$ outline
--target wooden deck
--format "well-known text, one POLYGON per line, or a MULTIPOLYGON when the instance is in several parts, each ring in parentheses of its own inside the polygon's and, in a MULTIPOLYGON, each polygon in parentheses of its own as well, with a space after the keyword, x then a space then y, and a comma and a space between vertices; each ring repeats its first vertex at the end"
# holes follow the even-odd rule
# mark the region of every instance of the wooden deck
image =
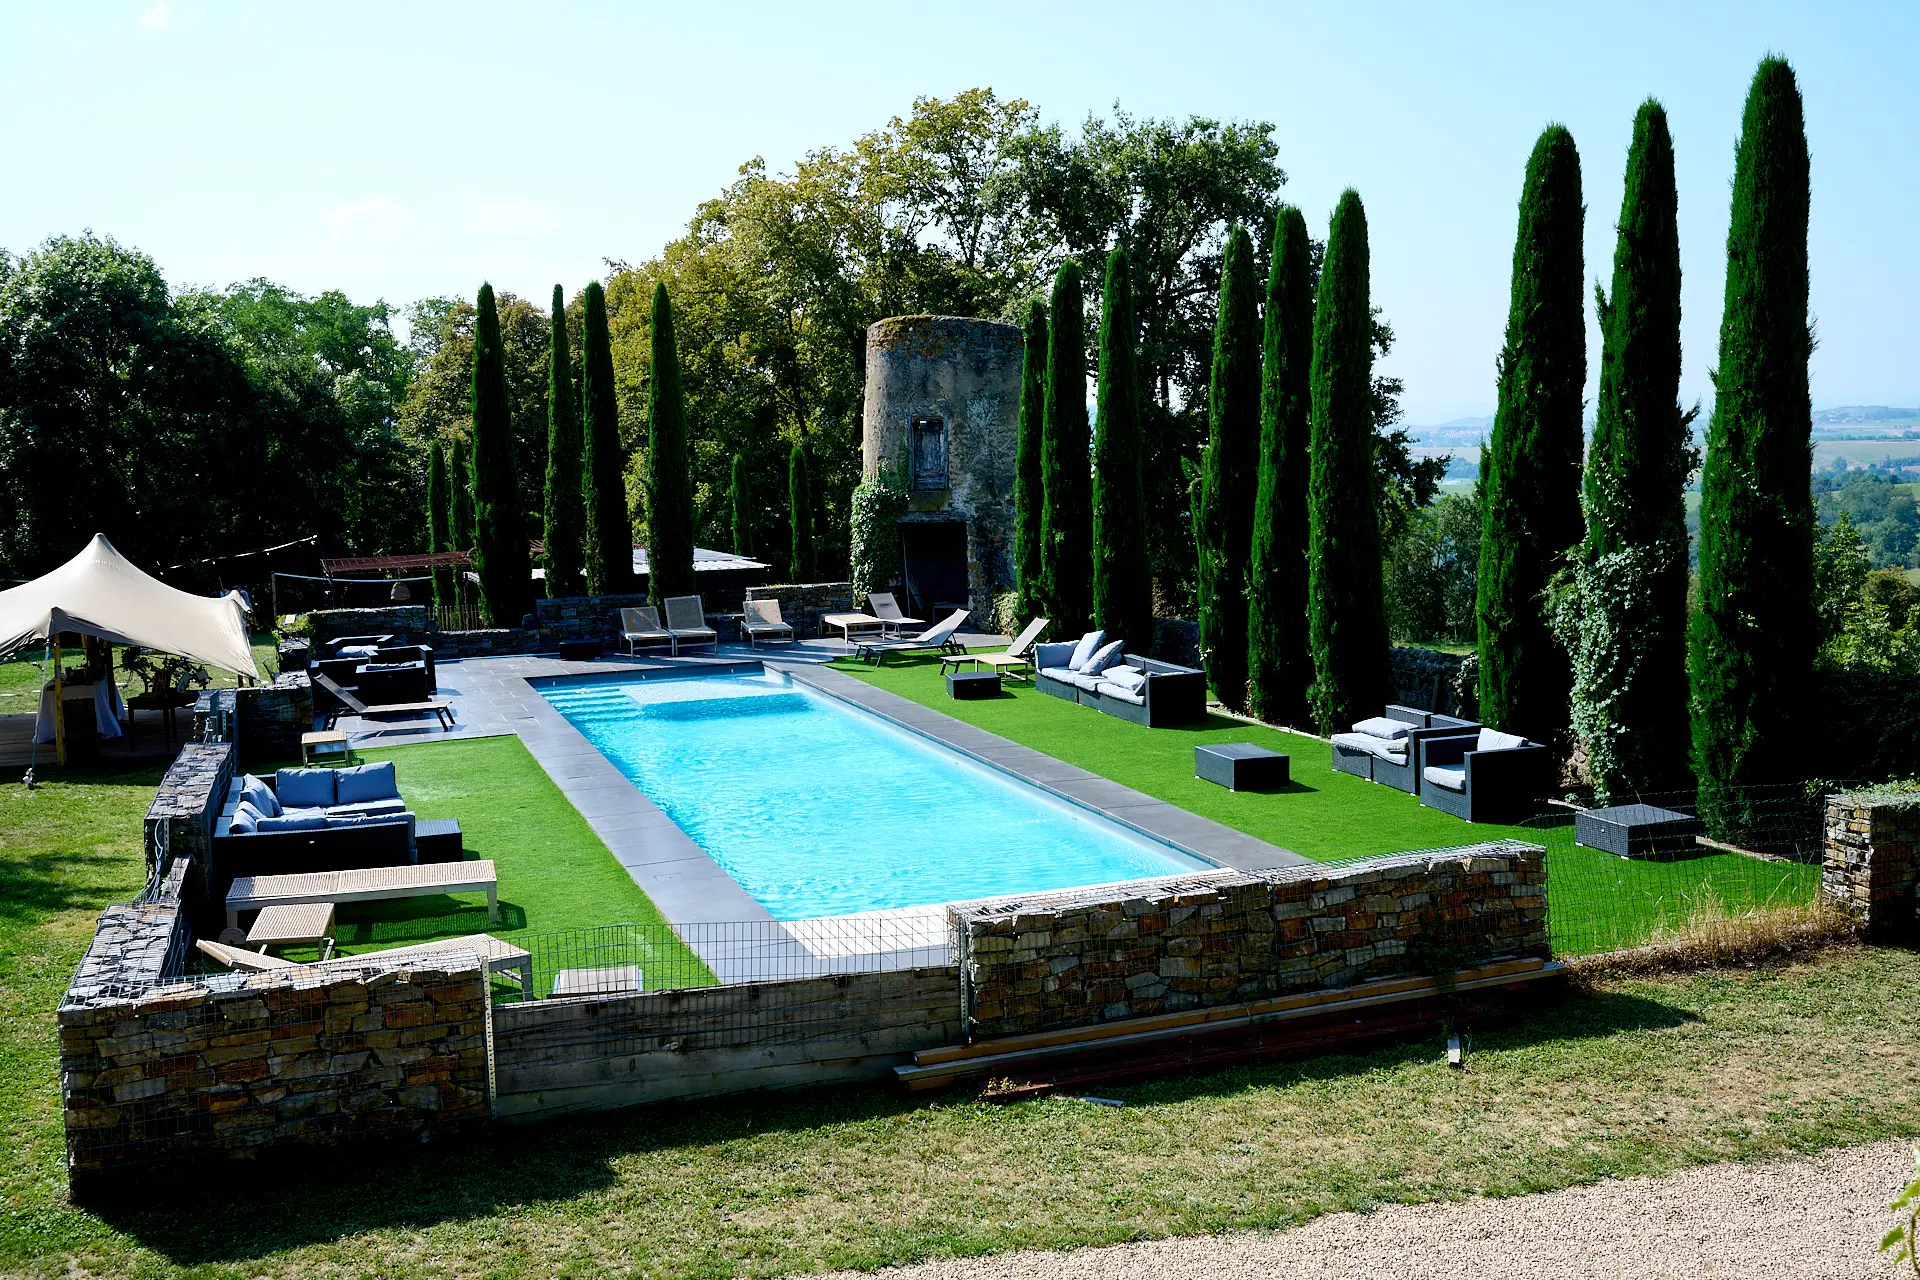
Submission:
MULTIPOLYGON (((174 758, 192 725, 192 708, 175 712, 176 733, 170 745, 165 738, 163 713, 155 711, 132 711, 135 731, 104 743, 89 739, 84 745, 76 744, 70 758, 73 764, 97 768, 166 763, 174 758)), ((36 760, 32 736, 36 717, 32 714, 0 714, 0 769, 24 768, 36 760)), ((38 744, 37 765, 42 770, 54 768, 56 755, 53 743, 38 744)))

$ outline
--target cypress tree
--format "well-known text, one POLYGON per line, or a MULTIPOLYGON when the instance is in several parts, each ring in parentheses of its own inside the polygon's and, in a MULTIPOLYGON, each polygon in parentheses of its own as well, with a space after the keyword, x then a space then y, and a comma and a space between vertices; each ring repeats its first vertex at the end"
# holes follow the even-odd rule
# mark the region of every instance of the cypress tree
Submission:
POLYGON ((1313 307, 1309 238, 1305 220, 1299 209, 1284 205, 1276 218, 1265 304, 1259 457, 1248 580, 1248 677, 1250 710, 1261 720, 1303 726, 1311 717, 1306 693, 1314 678, 1308 639, 1308 497, 1313 307))
POLYGON ((1024 329, 1022 379, 1018 411, 1014 503, 1014 564, 1017 599, 1016 612, 1023 620, 1047 611, 1043 588, 1042 526, 1044 501, 1044 486, 1042 462, 1048 350, 1048 319, 1045 305, 1037 299, 1029 303, 1024 329))
POLYGON ((1596 424, 1586 463, 1583 490, 1586 531, 1577 578, 1580 617, 1574 658, 1573 729, 1586 746, 1588 766, 1603 799, 1682 788, 1688 783, 1687 626, 1688 546, 1683 492, 1691 462, 1688 440, 1690 417, 1677 406, 1681 368, 1681 280, 1673 145, 1663 107, 1651 98, 1637 112, 1628 158, 1610 293, 1596 296, 1603 345, 1596 424))
POLYGON ((475 545, 473 499, 473 474, 465 438, 456 435, 451 442, 449 457, 449 487, 450 491, 449 526, 450 550, 472 553, 475 545))
POLYGON ((790 534, 790 580, 796 583, 812 582, 816 571, 814 558, 812 504, 806 453, 803 443, 796 441, 790 450, 788 486, 790 534))
POLYGON ((1808 290, 1809 165, 1800 94, 1791 67, 1783 59, 1767 58, 1758 67, 1746 102, 1736 160, 1718 369, 1702 479, 1699 606, 1690 637, 1693 708, 1692 743, 1702 813, 1718 830, 1737 831, 1748 819, 1738 788, 1803 778, 1817 762, 1804 729, 1818 631, 1812 593, 1813 510, 1811 501, 1808 290))
POLYGON ((1247 573, 1257 478, 1261 404, 1261 340, 1251 238, 1242 226, 1230 229, 1224 252, 1209 384, 1209 438, 1204 455, 1195 528, 1203 542, 1198 548, 1199 641, 1213 690, 1223 703, 1238 710, 1246 705, 1248 644, 1247 573))
POLYGON ((570 346, 566 328, 564 289, 554 285, 550 332, 548 444, 543 513, 543 533, 546 593, 550 597, 578 596, 583 589, 584 522, 581 423, 574 403, 570 346))
POLYGON ((1586 366, 1582 239, 1584 218, 1578 154, 1569 131, 1555 124, 1541 133, 1527 165, 1513 258, 1509 317, 1498 369, 1498 400, 1482 502, 1483 521, 1476 603, 1480 718, 1493 727, 1565 750, 1569 735, 1572 675, 1569 657, 1554 635, 1544 601, 1549 581, 1585 533, 1579 500, 1583 449, 1582 414, 1586 366))
POLYGON ((1310 381, 1309 570, 1309 625, 1315 680, 1309 696, 1322 733, 1341 731, 1359 719, 1380 714, 1389 686, 1389 652, 1382 594, 1382 569, 1373 457, 1372 344, 1369 249, 1364 208, 1356 191, 1345 190, 1332 217, 1314 311, 1310 381))
POLYGON ((1043 597, 1057 635, 1076 636, 1090 628, 1092 615, 1089 433, 1086 414, 1085 353, 1082 280, 1078 264, 1070 259, 1059 268, 1051 294, 1041 467, 1044 498, 1041 526, 1043 597))
POLYGON ((1128 257, 1124 248, 1116 247, 1109 256, 1102 298, 1092 488, 1093 581, 1093 623, 1137 653, 1149 653, 1153 643, 1153 605, 1147 544, 1135 324, 1128 257))
POLYGON ((506 387, 504 353, 494 292, 485 282, 478 295, 471 390, 473 495, 475 527, 475 568, 480 584, 480 605, 483 618, 489 626, 517 626, 531 604, 529 549, 520 511, 511 409, 506 387))
POLYGON ((673 326, 672 305, 664 283, 656 282, 652 301, 651 364, 647 465, 647 536, 651 598, 657 606, 667 598, 694 593, 693 504, 683 388, 673 326))
MULTIPOLYGON (((436 435, 429 449, 427 495, 429 539, 429 551, 437 554, 454 550, 451 535, 451 512, 445 441, 436 435)), ((451 607, 457 602, 454 593, 454 575, 448 568, 438 567, 432 570, 433 593, 436 606, 451 607)))
POLYGON ((632 529, 625 490, 625 460, 620 443, 617 405, 604 292, 599 282, 589 282, 584 291, 582 402, 583 406, 583 440, 582 489, 585 520, 585 574, 589 595, 628 593, 634 588, 632 529))
POLYGON ((745 557, 753 555, 749 483, 743 456, 737 453, 732 456, 730 471, 730 502, 732 549, 736 555, 745 557))

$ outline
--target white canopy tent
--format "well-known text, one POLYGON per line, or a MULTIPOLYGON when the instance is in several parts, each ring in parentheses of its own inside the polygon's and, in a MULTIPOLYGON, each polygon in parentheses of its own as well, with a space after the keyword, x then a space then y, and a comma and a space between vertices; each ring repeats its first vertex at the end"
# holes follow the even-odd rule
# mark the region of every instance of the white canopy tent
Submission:
POLYGON ((259 676, 249 642, 245 607, 237 591, 220 598, 196 595, 165 585, 126 560, 103 536, 96 534, 88 546, 70 561, 37 580, 0 592, 0 657, 36 641, 46 642, 63 633, 77 633, 113 643, 160 650, 255 678, 259 676))

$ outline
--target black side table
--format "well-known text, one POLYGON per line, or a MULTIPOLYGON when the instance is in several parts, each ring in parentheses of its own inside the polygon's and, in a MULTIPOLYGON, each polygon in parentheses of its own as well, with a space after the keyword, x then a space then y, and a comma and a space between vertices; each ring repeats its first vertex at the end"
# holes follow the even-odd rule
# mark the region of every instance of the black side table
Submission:
POLYGON ((1693 849, 1695 836, 1704 832, 1704 825, 1698 817, 1645 804, 1630 804, 1599 809, 1578 811, 1575 816, 1576 843, 1627 858, 1668 859, 1683 855, 1693 849))
POLYGON ((1235 791, 1276 789, 1287 785, 1290 780, 1290 757, 1250 743, 1228 743, 1195 747, 1195 776, 1235 791))
POLYGON ((439 863, 460 861, 464 858, 463 837, 458 821, 450 819, 417 820, 415 826, 416 855, 418 863, 439 863))
POLYGON ((954 671, 944 676, 949 697, 958 700, 975 700, 997 697, 1001 691, 1000 675, 997 671, 981 672, 962 672, 954 671))
POLYGON ((569 661, 590 661, 600 657, 603 649, 603 642, 597 639, 560 640, 558 650, 561 659, 569 661))

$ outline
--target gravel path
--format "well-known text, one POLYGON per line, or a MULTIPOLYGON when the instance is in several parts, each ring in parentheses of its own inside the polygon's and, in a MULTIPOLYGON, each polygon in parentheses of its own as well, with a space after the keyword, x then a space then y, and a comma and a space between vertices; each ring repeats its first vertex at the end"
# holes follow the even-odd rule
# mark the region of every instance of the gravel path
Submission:
POLYGON ((1878 1252, 1878 1241, 1893 1222, 1885 1207, 1913 1173, 1912 1143, 1896 1140, 1756 1166, 1716 1165, 1671 1175, 1616 1181, 1527 1197, 1383 1208, 1371 1214, 1335 1213, 1283 1232, 1185 1238, 1054 1253, 1028 1252, 976 1259, 946 1260, 883 1271, 888 1280, 1084 1280, 1148 1277, 1188 1280, 1304 1280, 1590 1278, 1616 1280, 1690 1280, 1697 1277, 1765 1277, 1783 1280, 1885 1280, 1905 1274, 1878 1252))

